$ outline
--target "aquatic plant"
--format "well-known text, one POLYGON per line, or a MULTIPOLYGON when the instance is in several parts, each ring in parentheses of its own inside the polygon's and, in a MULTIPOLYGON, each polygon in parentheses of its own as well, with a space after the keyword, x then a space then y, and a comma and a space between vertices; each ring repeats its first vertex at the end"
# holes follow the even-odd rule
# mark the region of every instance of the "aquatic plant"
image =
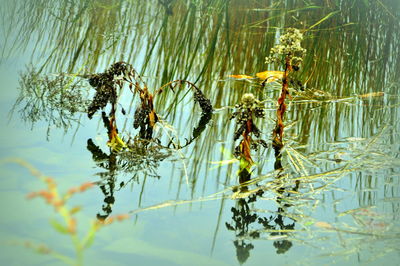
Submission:
MULTIPOLYGON (((193 90, 195 103, 198 103, 202 111, 202 116, 198 127, 193 130, 193 138, 187 142, 184 146, 189 145, 194 139, 198 137, 203 130, 210 119, 213 109, 210 100, 206 98, 202 92, 196 85, 189 81, 183 80, 174 80, 162 86, 153 93, 150 92, 147 85, 142 78, 132 66, 124 62, 116 62, 103 73, 87 75, 88 80, 90 85, 96 89, 96 93, 87 111, 90 120, 96 112, 104 108, 109 102, 111 105, 111 110, 108 116, 103 112, 102 117, 108 132, 109 138, 109 144, 113 149, 120 150, 127 146, 118 135, 116 121, 117 99, 120 91, 124 83, 128 84, 129 88, 133 95, 139 94, 140 102, 135 111, 134 116, 133 127, 139 130, 139 137, 143 139, 149 140, 153 138, 153 130, 156 123, 159 122, 159 117, 155 111, 154 102, 154 97, 161 94, 167 88, 173 91, 182 88, 184 84, 188 85, 188 88, 193 90)), ((175 148, 183 148, 179 145, 174 145, 175 148)))
MULTIPOLYGON (((91 1, 70 3, 53 10, 52 14, 44 17, 54 25, 61 25, 64 31, 51 30, 47 32, 60 32, 59 37, 41 38, 52 43, 57 40, 58 49, 51 53, 51 59, 55 64, 48 64, 48 68, 71 64, 67 59, 90 60, 91 69, 112 61, 117 53, 134 57, 139 54, 136 49, 146 50, 146 65, 139 71, 156 83, 171 80, 184 73, 197 74, 204 67, 205 71, 199 77, 207 83, 216 85, 201 87, 208 89, 218 107, 231 104, 240 92, 227 86, 222 82, 212 82, 223 78, 227 70, 243 73, 260 68, 264 55, 260 54, 273 44, 276 30, 288 25, 315 25, 328 14, 330 19, 325 19, 309 31, 314 35, 306 41, 308 51, 312 51, 305 61, 310 78, 307 87, 317 88, 339 96, 362 93, 378 88, 389 88, 381 86, 396 80, 389 79, 390 73, 398 73, 398 24, 391 26, 390 13, 399 14, 389 9, 389 13, 377 7, 385 5, 390 1, 368 1, 371 8, 353 8, 355 1, 341 1, 325 1, 329 7, 323 7, 321 2, 278 1, 261 3, 243 1, 243 6, 228 5, 226 15, 222 12, 212 16, 200 12, 195 5, 186 6, 176 1, 174 16, 166 19, 157 15, 159 11, 153 2, 141 3, 144 8, 130 12, 129 6, 136 7, 132 1, 121 4, 122 8, 109 9, 109 13, 93 11, 91 1), (63 12, 71 12, 71 20, 60 20, 63 12), (154 17, 155 23, 147 23, 146 19, 154 17), (113 19, 117 17, 131 20, 127 22, 113 19), (264 23, 254 24, 258 19, 264 19, 264 23), (70 22, 82 25, 73 27, 70 22), (89 2, 89 8, 81 8, 89 2), (97 20, 89 15, 96 14, 97 20), (128 32, 135 32, 135 37, 128 32)), ((380 196, 370 196, 377 192, 370 184, 379 183, 385 176, 385 186, 395 173, 377 175, 364 181, 365 175, 358 169, 341 168, 336 171, 338 161, 346 162, 347 154, 343 160, 335 157, 339 145, 346 148, 352 144, 342 138, 349 136, 367 138, 374 133, 385 123, 397 124, 397 109, 383 107, 390 101, 392 106, 397 104, 392 98, 398 91, 391 86, 389 97, 385 97, 385 102, 370 101, 359 105, 348 101, 344 104, 336 103, 337 97, 323 101, 319 98, 295 103, 292 114, 285 113, 285 148, 279 150, 290 154, 284 157, 289 165, 283 174, 304 181, 303 185, 314 191, 305 194, 303 199, 300 194, 292 201, 316 203, 307 205, 307 210, 326 204, 319 200, 318 194, 332 190, 321 189, 338 179, 331 176, 344 176, 344 172, 351 171, 350 179, 356 179, 361 204, 379 202, 380 196), (289 126, 295 124, 291 132, 286 131, 289 126), (373 188, 368 192, 362 190, 366 188, 373 188), (313 160, 316 153, 319 160, 313 160), (330 103, 328 109, 324 103, 330 103)), ((224 126, 215 126, 197 145, 194 172, 212 158, 216 140, 217 133, 224 136, 224 126)), ((396 190, 389 186, 385 190, 385 200, 394 200, 386 191, 396 190)), ((274 174, 264 176, 266 182, 277 177, 274 174)), ((217 177, 216 185, 230 184, 217 177)), ((223 125, 227 118, 222 116, 216 125, 223 125)), ((36 9, 46 14, 47 9, 37 5, 36 9)), ((11 12, 19 21, 24 22, 17 12, 11 12)), ((208 177, 204 184, 205 188, 214 179, 208 177)), ((266 186, 265 189, 275 190, 276 182, 273 186, 266 186)), ((164 110, 162 101, 156 110, 164 110)), ((373 162, 369 161, 365 165, 369 170, 373 162)), ((35 27, 28 23, 27 31, 35 27)), ((317 236, 309 243, 315 245, 317 236)), ((27 14, 30 19, 37 17, 27 14)), ((195 193, 201 190, 192 188, 195 193)), ((200 185, 201 177, 196 180, 200 185)), ((33 2, 26 7, 33 7, 33 2)), ((42 26, 48 23, 37 23, 42 26)), ((46 32, 44 27, 40 32, 46 32)))
POLYGON ((58 75, 43 75, 32 66, 28 66, 26 71, 20 75, 19 84, 19 95, 13 107, 10 112, 10 116, 18 107, 21 118, 26 122, 29 122, 33 128, 36 123, 40 121, 46 121, 48 124, 47 137, 49 137, 51 127, 62 128, 65 132, 75 123, 80 122, 76 115, 78 113, 85 112, 90 102, 87 98, 87 93, 81 88, 85 86, 80 79, 76 76, 69 76, 62 73, 58 75))
MULTIPOLYGON (((23 51, 30 41, 42 49, 34 49, 32 58, 39 69, 51 73, 59 73, 68 69, 69 73, 77 72, 83 65, 90 71, 102 68, 118 60, 124 60, 137 67, 142 76, 146 76, 149 88, 156 88, 169 81, 178 78, 193 80, 212 101, 217 108, 231 104, 237 100, 240 84, 235 82, 233 91, 230 82, 216 82, 231 73, 245 73, 264 68, 265 51, 274 46, 277 37, 285 27, 302 27, 312 36, 302 43, 308 52, 303 65, 305 71, 297 73, 307 88, 315 88, 339 96, 370 92, 375 88, 387 88, 387 84, 395 81, 399 72, 399 43, 397 21, 399 6, 396 0, 371 1, 365 6, 362 1, 319 1, 315 2, 281 1, 252 2, 240 1, 232 2, 221 0, 211 2, 199 1, 174 0, 170 6, 173 10, 173 16, 165 16, 165 6, 151 2, 113 1, 99 3, 94 0, 72 3, 55 0, 54 4, 33 1, 28 4, 7 0, 1 11, 4 18, 4 33, 8 33, 4 39, 3 52, 5 58, 23 51), (42 55, 41 50, 49 51, 42 55), (352 60, 347 60, 350 53, 352 60)), ((302 143, 312 143, 318 135, 320 142, 330 141, 325 136, 330 136, 328 127, 311 127, 307 119, 298 119, 298 126, 302 143), (322 134, 309 134, 309 130, 322 130, 322 134)), ((214 144, 211 137, 220 134, 228 135, 227 128, 211 127, 196 144, 201 161, 210 161, 214 144)), ((304 117, 314 116, 313 108, 304 108, 302 103, 293 107, 293 112, 284 119, 296 118, 300 113, 304 117)), ((163 111, 170 98, 158 98, 157 108, 163 111)), ((382 112, 374 111, 375 120, 384 121, 382 112)), ((219 115, 214 124, 224 123, 225 119, 219 115)), ((335 127, 335 137, 340 136, 339 127, 335 127)), ((167 120, 172 124, 177 118, 172 117, 167 120)), ((183 112, 180 105, 175 112, 183 112)), ((320 118, 326 123, 331 118, 320 118)), ((352 123, 348 122, 345 127, 351 128, 352 123)), ((208 167, 201 166, 206 172, 208 167)), ((368 107, 368 114, 373 107, 368 107)), ((339 117, 339 112, 333 115, 339 117)), ((398 93, 392 89, 393 94, 398 93)))
POLYGON ((288 86, 289 86, 290 79, 289 75, 292 70, 297 71, 302 61, 306 51, 307 50, 300 46, 303 39, 303 34, 297 29, 292 28, 288 28, 285 33, 279 39, 279 44, 272 48, 271 47, 270 56, 266 57, 266 63, 277 62, 284 65, 284 72, 282 80, 282 85, 281 94, 278 100, 278 108, 276 112, 277 116, 276 126, 273 132, 273 143, 274 147, 283 147, 283 136, 284 126, 283 122, 286 109, 285 99, 289 94, 288 86))
POLYGON ((186 143, 184 145, 180 145, 180 143, 175 143, 172 138, 167 146, 169 147, 171 145, 175 148, 181 149, 189 145, 205 130, 206 126, 212 117, 213 107, 210 100, 206 97, 202 91, 193 83, 189 81, 183 80, 175 80, 165 84, 158 89, 155 93, 156 96, 160 94, 166 89, 171 89, 174 93, 177 88, 181 89, 185 87, 193 91, 193 96, 194 102, 198 104, 201 109, 201 117, 196 127, 193 129, 191 139, 186 139, 186 143))
MULTIPOLYGON (((185 145, 175 144, 174 148, 181 148, 187 146, 197 138, 206 127, 212 116, 213 107, 210 101, 194 83, 184 80, 174 80, 162 86, 153 93, 150 92, 147 85, 133 67, 129 64, 121 61, 113 64, 103 72, 91 74, 58 74, 52 77, 41 74, 33 68, 22 74, 20 78, 20 94, 14 105, 11 114, 18 106, 22 106, 19 111, 23 119, 33 125, 42 119, 49 123, 48 134, 51 126, 63 127, 65 131, 75 122, 80 121, 76 117, 76 113, 87 113, 88 118, 92 119, 95 113, 105 109, 107 105, 111 106, 108 115, 103 111, 101 116, 108 134, 108 144, 112 150, 119 151, 127 147, 125 142, 118 134, 116 115, 118 107, 118 99, 121 95, 123 85, 127 83, 133 96, 139 95, 140 102, 133 116, 133 129, 139 129, 139 138, 149 140, 153 138, 153 129, 159 119, 154 107, 154 97, 161 94, 167 88, 173 91, 187 87, 193 91, 193 100, 201 107, 201 117, 198 125, 193 131, 192 136, 185 145), (96 91, 91 101, 82 79, 87 79, 90 86, 96 91)), ((122 115, 126 115, 125 109, 121 108, 122 115)))
POLYGON ((242 135, 242 139, 238 146, 236 146, 235 151, 235 156, 241 158, 241 169, 250 168, 253 163, 251 156, 250 149, 257 149, 258 145, 261 145, 266 148, 268 145, 264 140, 260 139, 252 139, 251 134, 258 138, 262 137, 261 136, 261 132, 252 120, 256 117, 258 118, 262 118, 266 115, 263 109, 263 106, 260 101, 256 99, 252 93, 247 93, 242 96, 240 103, 235 106, 236 109, 231 116, 231 119, 236 119, 236 130, 234 134, 234 140, 236 141, 242 135))

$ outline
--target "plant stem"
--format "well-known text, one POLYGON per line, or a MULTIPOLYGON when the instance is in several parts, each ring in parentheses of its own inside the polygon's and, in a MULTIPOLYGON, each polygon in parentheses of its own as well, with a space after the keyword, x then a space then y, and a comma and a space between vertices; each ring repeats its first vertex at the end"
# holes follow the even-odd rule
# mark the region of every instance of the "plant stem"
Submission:
POLYGON ((293 69, 290 63, 290 57, 286 55, 285 64, 285 69, 283 77, 282 87, 281 94, 278 100, 278 107, 276 112, 277 114, 277 119, 276 126, 273 132, 273 143, 274 147, 281 148, 283 145, 283 136, 284 126, 283 122, 284 118, 284 114, 286 110, 286 106, 285 101, 287 95, 289 95, 288 86, 288 76, 289 72, 293 69))

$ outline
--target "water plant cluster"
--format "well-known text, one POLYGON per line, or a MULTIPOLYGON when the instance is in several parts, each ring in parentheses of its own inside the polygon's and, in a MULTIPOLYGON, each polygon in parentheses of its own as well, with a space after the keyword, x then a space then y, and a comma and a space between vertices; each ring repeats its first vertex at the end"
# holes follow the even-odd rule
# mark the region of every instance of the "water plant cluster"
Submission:
POLYGON ((75 80, 68 76, 63 74, 55 75, 44 75, 37 70, 33 66, 29 66, 27 71, 21 74, 20 79, 20 93, 11 111, 12 114, 18 106, 21 119, 30 123, 33 129, 34 124, 40 121, 46 121, 48 124, 48 137, 52 127, 63 128, 65 133, 74 123, 80 121, 75 114, 81 113, 86 111, 90 103, 88 95, 82 88, 83 85, 82 80, 75 80))
MULTIPOLYGON (((194 102, 198 104, 201 110, 201 117, 199 125, 192 131, 192 138, 187 140, 185 145, 176 144, 172 139, 164 147, 168 148, 172 145, 173 149, 180 149, 189 145, 205 130, 207 124, 212 117, 213 108, 211 102, 194 83, 184 80, 175 80, 167 83, 151 93, 147 85, 131 64, 122 61, 113 64, 103 72, 83 75, 73 74, 70 80, 66 79, 67 75, 61 74, 52 79, 48 77, 40 78, 38 73, 33 70, 21 77, 21 95, 16 104, 20 104, 23 100, 28 102, 28 106, 35 107, 30 101, 37 99, 42 101, 46 99, 53 108, 73 115, 80 110, 86 112, 89 119, 93 118, 95 114, 101 111, 101 119, 107 131, 110 150, 108 154, 103 151, 89 138, 87 148, 91 152, 96 163, 107 171, 101 174, 104 181, 100 186, 105 198, 102 208, 104 214, 98 214, 99 221, 105 221, 111 213, 114 202, 115 176, 117 172, 123 170, 127 172, 137 171, 138 167, 151 169, 157 167, 157 163, 165 159, 160 153, 162 145, 160 141, 154 137, 153 131, 156 124, 160 122, 160 118, 156 109, 154 98, 167 90, 175 91, 186 88, 192 91, 194 102), (140 130, 136 138, 129 136, 121 138, 118 131, 117 121, 118 99, 126 84, 133 96, 138 95, 139 101, 133 116, 133 128, 140 130), (95 91, 94 97, 90 100, 81 93, 82 80, 86 80, 95 91), (155 156, 150 159, 150 164, 146 167, 146 158, 153 149, 155 156), (108 105, 110 106, 108 115, 105 110, 108 105)), ((236 129, 233 136, 234 141, 241 139, 233 154, 241 159, 240 184, 250 180, 251 173, 250 169, 254 162, 251 156, 251 149, 257 150, 259 145, 265 148, 269 146, 265 140, 261 139, 261 131, 254 122, 255 118, 265 118, 264 105, 251 93, 244 93, 231 116, 236 122, 236 129)), ((298 67, 300 52, 305 53, 299 45, 302 37, 298 30, 289 29, 287 33, 281 37, 281 44, 272 50, 284 56, 286 64, 282 82, 282 94, 278 101, 279 107, 277 113, 277 127, 275 131, 282 144, 284 104, 285 96, 288 92, 288 73, 292 70, 292 66, 298 67)), ((75 220, 71 218, 68 211, 63 211, 70 232, 74 233, 73 225, 75 220)), ((51 192, 34 194, 46 197, 48 203, 52 203, 49 195, 55 194, 51 192)), ((33 115, 37 113, 34 109, 28 110, 25 106, 21 111, 33 115)), ((121 107, 121 114, 127 115, 125 109, 121 107)), ((54 189, 56 186, 49 183, 49 189, 54 189)))
MULTIPOLYGON (((89 84, 96 89, 96 93, 87 111, 89 118, 92 118, 97 111, 103 109, 109 102, 111 106, 111 110, 108 116, 102 113, 103 120, 108 132, 110 145, 116 149, 122 149, 125 145, 118 135, 116 122, 117 100, 119 92, 122 88, 124 83, 128 84, 129 88, 133 95, 139 95, 140 103, 137 107, 134 116, 133 127, 139 130, 139 138, 149 140, 153 138, 153 130, 155 125, 160 119, 155 111, 154 102, 154 97, 162 93, 164 89, 169 89, 173 91, 182 88, 184 84, 188 85, 188 88, 192 89, 194 94, 194 101, 199 104, 202 111, 203 116, 210 118, 209 114, 211 114, 213 110, 210 100, 206 98, 199 88, 189 81, 183 80, 178 80, 172 81, 164 85, 154 92, 154 94, 150 92, 147 85, 136 71, 131 65, 124 62, 117 62, 103 73, 87 75, 89 84)), ((198 135, 200 130, 196 129, 196 135, 198 135)))
POLYGON ((284 72, 282 80, 282 87, 281 94, 278 100, 278 108, 276 113, 277 117, 276 125, 273 134, 273 140, 274 148, 277 150, 281 149, 283 145, 284 117, 285 112, 287 108, 285 102, 286 98, 289 94, 289 86, 290 72, 299 70, 299 66, 302 61, 306 51, 301 45, 301 41, 303 40, 303 36, 298 29, 289 28, 285 34, 280 37, 280 43, 274 47, 270 51, 271 55, 266 58, 266 62, 269 63, 277 61, 284 64, 284 72))
MULTIPOLYGON (((98 186, 105 197, 96 219, 104 222, 112 220, 113 206, 118 199, 114 193, 143 173, 147 176, 159 178, 157 169, 162 161, 188 146, 199 154, 210 154, 206 149, 215 145, 216 134, 237 141, 230 150, 239 161, 238 185, 228 186, 218 177, 216 182, 227 186, 218 194, 235 200, 231 220, 226 222, 226 228, 234 233, 238 261, 244 264, 253 248, 252 239, 270 239, 279 254, 288 251, 293 243, 307 243, 307 236, 314 234, 312 224, 318 229, 367 237, 355 228, 313 220, 300 206, 307 206, 314 211, 319 195, 347 173, 353 173, 367 166, 372 172, 390 166, 390 158, 373 159, 365 155, 365 151, 375 155, 385 152, 376 148, 381 138, 362 142, 367 149, 352 149, 353 143, 340 140, 329 144, 319 140, 327 150, 304 155, 307 144, 318 138, 309 124, 317 124, 328 131, 334 128, 337 141, 339 123, 332 127, 327 119, 315 117, 315 109, 325 114, 333 112, 328 107, 342 101, 344 108, 335 107, 337 117, 351 115, 348 105, 361 103, 367 109, 366 114, 373 115, 374 104, 381 103, 370 98, 385 96, 383 92, 354 95, 349 91, 352 86, 376 88, 383 76, 391 74, 387 71, 388 59, 382 55, 384 48, 396 50, 394 29, 374 28, 382 15, 378 12, 345 12, 352 1, 329 2, 331 9, 321 9, 314 5, 298 9, 297 3, 275 3, 265 10, 245 14, 229 9, 228 1, 216 1, 218 15, 213 16, 206 5, 190 2, 187 6, 180 1, 159 1, 161 9, 168 16, 160 19, 157 7, 131 15, 130 8, 119 2, 122 14, 115 15, 111 8, 95 6, 90 0, 84 8, 97 11, 95 19, 75 15, 72 24, 90 21, 86 34, 71 29, 80 45, 75 54, 66 56, 62 52, 72 49, 61 49, 46 60, 53 69, 60 66, 72 73, 80 63, 98 67, 97 55, 89 62, 83 62, 78 58, 93 58, 89 51, 100 51, 103 44, 111 48, 109 54, 114 55, 121 48, 129 55, 135 55, 142 49, 146 51, 145 61, 140 73, 144 75, 149 74, 163 86, 148 86, 132 65, 138 66, 135 58, 127 57, 125 62, 113 63, 101 73, 40 75, 38 88, 48 81, 63 79, 63 85, 45 86, 44 100, 52 97, 56 103, 47 110, 67 110, 60 113, 68 121, 82 123, 76 115, 84 113, 91 119, 99 119, 108 134, 108 151, 91 138, 87 142, 87 149, 100 170, 98 186), (159 126, 173 130, 165 120, 165 114, 170 110, 163 102, 171 101, 173 110, 182 101, 170 96, 184 90, 189 93, 201 110, 201 118, 189 137, 182 141, 176 136, 164 135, 164 140, 156 134, 159 126), (221 79, 230 71, 257 69, 264 64, 264 56, 253 56, 250 61, 243 59, 274 45, 268 36, 278 36, 279 40, 265 61, 272 68, 257 80, 250 76, 242 75, 231 91, 210 85, 212 80, 221 79), (226 122, 227 118, 213 114, 213 106, 223 107, 234 104, 237 98, 241 99, 235 107, 232 117, 237 124, 232 132, 213 126, 213 118, 226 122), (313 38, 307 38, 308 52, 302 47, 303 35, 308 31, 289 28, 281 32, 280 27, 270 27, 276 20, 285 20, 284 25, 298 25, 298 20, 313 33, 313 38), (270 146, 275 153, 274 172, 263 174, 264 167, 257 165, 260 153, 269 152, 270 146), (257 200, 263 202, 267 199, 273 199, 279 207, 270 216, 253 207, 257 200), (127 87, 137 104, 128 110, 119 103, 127 87), (340 30, 352 29, 345 34, 338 35, 328 28, 319 31, 332 16, 337 23, 331 23, 340 30), (317 43, 327 39, 335 41, 338 49, 320 49, 317 43), (371 28, 364 32, 350 27, 355 18, 371 28), (145 13, 150 13, 163 28, 147 26, 145 13), (139 45, 125 45, 132 43, 141 43, 143 32, 149 32, 149 43, 145 49, 139 45), (77 96, 68 103, 68 98, 59 91, 76 83, 75 89, 65 91, 77 96), (138 34, 129 35, 130 27, 124 27, 132 22, 146 26, 134 30, 138 34), (300 224, 308 235, 300 240, 295 224, 300 224), (122 126, 120 112, 134 129, 128 130, 122 126), (277 15, 279 8, 293 8, 283 17, 277 15), (123 182, 117 173, 126 173, 134 176, 123 182), (298 109, 308 118, 296 120, 298 109), (91 27, 102 23, 101 17, 107 17, 106 26, 91 27), (197 66, 198 54, 208 57, 197 66), (250 21, 247 28, 256 30, 245 31, 239 26, 250 21), (338 58, 345 58, 347 53, 354 59, 338 62, 338 58), (320 11, 318 15, 307 17, 312 9, 320 11), (199 9, 208 11, 197 21, 199 9), (170 20, 176 21, 177 28, 167 26, 170 20), (183 74, 184 79, 171 81, 176 78, 176 73, 183 74), (307 73, 298 71, 301 65, 307 66, 307 73), (228 60, 235 61, 231 69, 226 67, 228 60), (296 112, 287 112, 289 104, 295 107, 296 112), (335 8, 340 8, 341 17, 337 19, 335 8), (240 98, 231 92, 240 88, 240 98), (211 44, 203 52, 201 43, 211 44), (350 152, 356 155, 354 160, 348 160, 350 152), (374 59, 370 62, 363 62, 362 58, 374 59), (306 91, 297 94, 296 87, 306 91), (301 124, 294 131, 293 123, 301 124), (94 41, 93 36, 105 36, 94 41), (303 17, 294 18, 293 12, 303 17), (279 98, 273 93, 279 89, 279 98), (326 171, 320 165, 329 165, 326 171), (208 25, 214 25, 211 32, 208 25), (68 110, 72 106, 80 108, 68 110), (378 40, 368 42, 370 38, 378 40), (272 116, 270 110, 276 110, 272 116)), ((191 204, 197 200, 181 200, 178 192, 176 200, 136 209, 132 213, 182 204, 191 204)), ((35 93, 23 95, 17 106, 32 99, 30 107, 20 110, 33 118, 39 111, 29 111, 36 104, 35 93)), ((52 114, 32 121, 53 119, 55 126, 72 124, 58 123, 57 115, 52 114)), ((21 89, 35 84, 35 79, 27 82, 21 81, 21 89)), ((195 193, 196 177, 186 183, 195 193)), ((367 220, 374 215, 369 211, 367 215, 361 212, 354 212, 354 217, 364 214, 367 220)), ((59 46, 74 47, 70 41, 62 41, 59 46)), ((193 172, 200 172, 196 164, 201 158, 195 157, 193 172)), ((385 236, 385 233, 372 231, 371 236, 385 236)), ((221 199, 213 195, 199 200, 221 199)), ((375 8, 380 4, 366 1, 375 8)), ((390 10, 386 17, 386 25, 390 19, 390 10)), ((83 3, 76 3, 78 11, 83 3)), ((368 224, 360 218, 359 224, 368 224)), ((109 56, 105 61, 114 62, 109 56)), ((330 136, 329 131, 320 134, 330 136)), ((178 191, 183 182, 180 178, 178 191)))
POLYGON ((245 93, 242 97, 240 103, 235 106, 236 111, 232 113, 231 119, 235 118, 236 122, 236 129, 233 137, 235 141, 242 136, 242 140, 240 142, 238 146, 236 146, 234 154, 242 160, 242 162, 247 162, 247 166, 243 168, 249 168, 253 163, 253 159, 251 158, 251 154, 250 149, 256 150, 260 144, 266 149, 269 145, 262 139, 260 139, 261 135, 261 131, 255 124, 253 120, 255 118, 265 118, 265 112, 261 103, 255 97, 252 93, 245 93), (252 135, 258 139, 252 138, 252 135))

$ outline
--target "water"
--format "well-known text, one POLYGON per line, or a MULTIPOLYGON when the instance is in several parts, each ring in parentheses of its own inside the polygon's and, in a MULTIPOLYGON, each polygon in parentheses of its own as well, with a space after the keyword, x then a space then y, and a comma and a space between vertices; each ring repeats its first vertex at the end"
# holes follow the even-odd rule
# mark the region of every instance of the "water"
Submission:
MULTIPOLYGON (((75 259, 74 245, 68 235, 56 231, 51 225, 51 219, 63 222, 62 217, 40 198, 26 199, 26 194, 44 189, 45 185, 19 164, 9 163, 11 157, 31 164, 45 175, 53 177, 61 193, 87 182, 96 182, 95 186, 68 199, 68 207, 81 206, 76 216, 79 237, 88 232, 91 222, 128 213, 129 218, 103 227, 97 232, 92 246, 83 252, 85 265, 126 265, 131 263, 154 265, 258 265, 273 264, 315 265, 324 264, 353 265, 399 264, 399 105, 399 4, 395 1, 340 1, 336 3, 320 1, 308 5, 284 1, 267 1, 252 3, 245 1, 175 1, 143 3, 126 1, 28 2, 2 1, 1 67, 1 156, 3 160, 1 179, 1 263, 5 265, 64 265, 51 254, 40 255, 31 247, 43 244, 51 250, 75 259), (84 112, 75 113, 64 128, 49 123, 51 113, 60 122, 60 115, 47 98, 40 102, 40 118, 33 123, 22 109, 31 97, 27 97, 10 113, 18 97, 21 77, 34 67, 41 75, 56 79, 57 73, 82 74, 103 72, 121 59, 132 64, 152 92, 167 82, 177 79, 185 79, 195 83, 213 104, 214 114, 198 138, 182 150, 160 148, 136 149, 129 159, 118 153, 111 153, 106 144, 108 137, 98 112, 90 121, 84 112), (294 76, 305 85, 305 91, 292 91, 293 97, 287 104, 281 170, 271 145, 276 116, 276 104, 281 86, 277 81, 262 88, 258 79, 237 80, 228 76, 235 74, 252 75, 267 70, 282 70, 281 66, 264 64, 269 51, 287 27, 295 27, 305 31, 303 45, 307 50, 302 67, 294 76), (235 120, 228 120, 243 94, 250 92, 264 102, 265 117, 254 120, 269 147, 250 151, 254 163, 250 182, 241 185, 239 181, 248 180, 248 176, 238 177, 239 165, 233 154, 239 140, 234 142, 235 120), (103 160, 95 159, 88 147, 89 139, 105 153, 103 160)), ((193 101, 193 91, 187 90, 166 91, 155 97, 155 111, 171 127, 156 123, 155 134, 165 146, 172 136, 183 145, 201 120, 201 109, 193 101)), ((125 86, 117 105, 117 124, 120 136, 126 140, 138 134, 132 127, 134 111, 140 100, 125 86), (120 113, 123 107, 128 115, 120 113)), ((83 79, 79 87, 85 99, 92 99, 95 90, 83 79)))

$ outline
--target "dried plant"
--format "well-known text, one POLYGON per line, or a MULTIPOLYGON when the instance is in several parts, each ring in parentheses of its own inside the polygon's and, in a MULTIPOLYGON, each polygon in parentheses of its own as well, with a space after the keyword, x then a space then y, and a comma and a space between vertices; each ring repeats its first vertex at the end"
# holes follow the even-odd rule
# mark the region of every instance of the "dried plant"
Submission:
MULTIPOLYGON (((210 100, 206 98, 200 89, 194 84, 189 81, 183 80, 178 80, 172 81, 162 86, 153 93, 150 92, 147 85, 142 78, 132 66, 124 62, 118 62, 113 64, 110 68, 103 73, 88 75, 87 77, 90 85, 96 89, 96 94, 87 112, 90 119, 98 111, 106 107, 109 102, 111 105, 111 110, 108 116, 103 112, 102 117, 108 131, 109 137, 109 145, 114 149, 120 150, 127 147, 123 140, 119 138, 117 128, 115 116, 117 105, 118 92, 122 87, 124 83, 128 84, 129 88, 133 95, 138 94, 140 99, 140 103, 137 107, 134 116, 133 128, 139 129, 139 137, 143 139, 149 140, 153 138, 153 130, 155 125, 159 120, 158 114, 156 113, 154 105, 154 97, 162 93, 165 88, 169 88, 173 91, 177 88, 181 88, 183 84, 187 84, 189 88, 193 90, 194 94, 194 101, 199 104, 202 112, 201 124, 193 130, 193 138, 187 141, 186 145, 189 145, 204 130, 205 126, 211 118, 213 109, 210 100)), ((181 148, 179 145, 175 148, 181 148)))
POLYGON ((297 29, 292 28, 288 28, 285 34, 282 35, 279 40, 279 44, 272 48, 271 49, 269 57, 266 57, 266 63, 277 62, 284 65, 284 73, 282 81, 282 87, 281 94, 278 100, 277 119, 276 125, 273 134, 273 146, 278 148, 283 146, 283 139, 284 123, 283 125, 284 115, 286 110, 286 106, 285 102, 286 96, 289 96, 289 92, 288 88, 290 81, 289 73, 293 70, 298 70, 300 65, 307 50, 300 46, 303 39, 303 34, 297 29))
POLYGON ((69 76, 62 74, 52 76, 40 74, 34 67, 28 67, 27 71, 20 75, 19 86, 19 95, 11 111, 12 114, 17 107, 20 107, 19 112, 23 120, 31 123, 32 127, 40 120, 48 122, 48 134, 52 126, 63 128, 66 132, 74 122, 79 122, 75 114, 84 112, 89 104, 87 97, 87 93, 82 89, 83 85, 80 79, 76 79, 76 76, 69 76))
POLYGON ((208 124, 212 117, 213 108, 211 102, 195 84, 189 81, 183 80, 175 80, 165 84, 158 89, 155 93, 155 95, 161 94, 165 89, 169 89, 174 92, 175 92, 177 88, 181 89, 186 87, 183 85, 187 85, 187 89, 193 90, 193 96, 194 102, 200 106, 201 110, 201 117, 197 126, 193 129, 192 133, 192 137, 190 139, 186 139, 186 144, 182 145, 175 143, 172 138, 167 146, 169 147, 171 145, 175 148, 181 149, 191 144, 205 129, 207 124, 208 124))
POLYGON ((262 137, 261 136, 261 132, 255 124, 254 125, 253 119, 254 117, 263 118, 265 115, 263 108, 263 106, 260 101, 258 101, 252 93, 245 93, 241 99, 241 103, 235 106, 236 109, 234 113, 232 114, 231 119, 236 118, 236 130, 234 134, 234 140, 238 140, 241 135, 243 137, 240 143, 235 149, 235 156, 240 158, 242 167, 240 169, 249 168, 254 163, 251 157, 250 148, 257 149, 258 145, 262 145, 264 147, 268 147, 265 141, 261 139, 255 139, 253 140, 251 134, 258 138, 262 137))

